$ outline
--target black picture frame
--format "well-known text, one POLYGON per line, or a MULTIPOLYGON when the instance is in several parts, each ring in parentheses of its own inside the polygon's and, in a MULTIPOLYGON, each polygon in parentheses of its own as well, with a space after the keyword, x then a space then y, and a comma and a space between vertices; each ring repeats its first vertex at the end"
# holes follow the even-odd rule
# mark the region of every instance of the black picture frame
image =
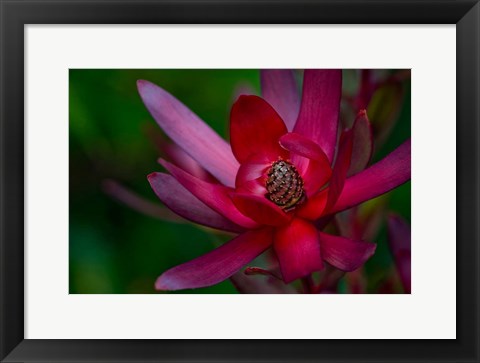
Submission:
POLYGON ((276 361, 373 362, 480 362, 479 327, 479 195, 480 7, 478 0, 445 1, 415 0, 399 1, 377 0, 308 1, 302 0, 264 1, 246 0, 225 1, 207 0, 191 1, 120 0, 80 1, 58 0, 41 1, 29 0, 0 0, 1 22, 1 105, 0 213, 1 229, 0 359, 4 362, 82 362, 189 361, 272 362, 276 361), (29 24, 136 24, 175 23, 205 24, 209 23, 282 24, 334 24, 456 24, 457 126, 457 256, 457 339, 453 340, 32 340, 24 339, 24 56, 24 25, 29 24))

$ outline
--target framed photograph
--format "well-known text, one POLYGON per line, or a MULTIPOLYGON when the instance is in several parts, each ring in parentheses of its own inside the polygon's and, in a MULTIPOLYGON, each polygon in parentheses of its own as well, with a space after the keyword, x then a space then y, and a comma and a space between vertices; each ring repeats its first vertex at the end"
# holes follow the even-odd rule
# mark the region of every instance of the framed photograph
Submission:
POLYGON ((479 240, 478 236, 479 164, 480 8, 478 1, 398 2, 345 1, 285 2, 52 1, 7 1, 2 1, 1 91, 1 259, 0 360, 5 362, 80 361, 222 361, 242 362, 309 361, 479 362, 479 240))

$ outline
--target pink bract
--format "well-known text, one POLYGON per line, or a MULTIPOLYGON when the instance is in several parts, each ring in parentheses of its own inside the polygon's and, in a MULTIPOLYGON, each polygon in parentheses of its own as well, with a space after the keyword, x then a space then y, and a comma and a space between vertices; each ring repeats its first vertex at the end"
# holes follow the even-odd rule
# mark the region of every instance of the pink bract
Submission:
POLYGON ((263 97, 241 95, 232 107, 230 117, 230 145, 178 100, 161 88, 147 81, 138 81, 138 90, 146 106, 158 124, 177 146, 213 178, 206 180, 164 160, 160 163, 172 174, 154 173, 147 176, 152 188, 165 205, 179 215, 191 221, 222 230, 239 233, 235 238, 205 255, 166 271, 158 279, 155 286, 160 290, 175 290, 204 287, 218 283, 230 277, 268 248, 273 247, 285 284, 324 268, 324 261, 343 271, 354 271, 375 253, 376 244, 328 234, 318 229, 317 221, 376 197, 410 180, 410 140, 406 141, 385 158, 367 168, 373 149, 370 125, 365 110, 360 110, 352 129, 339 132, 338 124, 342 83, 341 70, 305 70, 304 75, 302 98, 296 88, 292 70, 266 70, 261 72, 263 97))

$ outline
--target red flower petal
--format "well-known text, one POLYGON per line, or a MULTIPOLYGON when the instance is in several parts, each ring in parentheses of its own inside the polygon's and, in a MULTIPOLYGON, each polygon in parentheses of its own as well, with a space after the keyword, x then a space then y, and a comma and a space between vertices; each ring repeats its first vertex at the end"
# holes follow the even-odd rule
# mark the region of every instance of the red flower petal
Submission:
POLYGON ((310 139, 297 133, 288 133, 280 138, 280 144, 292 153, 292 161, 299 170, 305 183, 305 189, 309 197, 315 194, 331 177, 332 171, 327 157, 319 145, 314 142, 310 139), (307 167, 303 167, 303 161, 299 160, 298 156, 304 159, 307 158, 307 167))
POLYGON ((364 264, 374 253, 376 248, 376 244, 357 240, 353 240, 343 237, 331 235, 321 232, 319 232, 321 250, 323 259, 338 269, 345 271, 351 271, 355 270, 364 264))
POLYGON ((246 232, 221 246, 206 254, 193 260, 173 268, 163 273, 157 280, 155 284, 156 289, 161 290, 174 290, 198 288, 214 285, 230 277, 255 258, 270 246, 272 242, 272 229, 260 229, 246 232))
POLYGON ((349 168, 352 155, 352 148, 353 144, 352 131, 350 130, 342 133, 339 142, 339 148, 328 189, 328 197, 325 209, 326 213, 334 205, 343 189, 345 182, 347 172, 349 168))
POLYGON ((321 217, 325 209, 327 203, 328 197, 328 188, 321 191, 315 195, 311 198, 307 199, 307 202, 300 206, 296 211, 296 215, 302 218, 313 221, 321 217))
POLYGON ((147 81, 139 80, 137 86, 141 97, 145 105, 155 120, 168 136, 194 159, 219 180, 227 186, 234 186, 235 176, 239 165, 235 159, 227 142, 223 139, 196 115, 169 93, 157 86, 147 81))
POLYGON ((266 175, 267 170, 271 166, 272 162, 269 158, 266 158, 258 155, 254 155, 245 162, 241 164, 236 176, 235 184, 237 188, 241 186, 245 183, 259 178, 266 175))
POLYGON ((294 218, 291 223, 283 228, 277 229, 274 236, 274 249, 278 257, 283 278, 286 284, 294 280, 308 275, 315 271, 320 271, 323 267, 317 229, 310 223, 298 218, 294 218))
POLYGON ((385 193, 410 180, 411 176, 411 140, 409 139, 380 161, 361 172, 347 179, 342 192, 331 212, 336 212, 344 210, 385 193))
POLYGON ((234 232, 242 232, 244 229, 213 210, 199 200, 179 183, 175 178, 170 175, 162 173, 153 173, 148 176, 149 182, 155 193, 162 202, 175 213, 195 223, 222 230, 234 232))
POLYGON ((260 197, 265 198, 265 196, 268 192, 265 185, 264 177, 261 177, 244 183, 239 187, 235 191, 241 194, 249 194, 256 195, 260 197))
POLYGON ((234 190, 219 184, 212 184, 201 180, 187 173, 174 165, 163 160, 160 160, 161 164, 190 192, 201 201, 214 210, 238 225, 247 228, 254 228, 258 226, 255 222, 241 214, 234 205, 229 195, 234 190))
POLYGON ((278 145, 278 139, 287 132, 286 127, 279 115, 276 112, 265 100, 257 96, 240 96, 236 103, 232 106, 230 118, 230 138, 233 153, 240 163, 244 163, 252 156, 256 154, 267 156, 274 162, 279 157, 288 158, 288 153, 278 145))
POLYGON ((279 207, 272 202, 266 199, 265 197, 252 194, 230 193, 231 197, 235 205, 242 213, 258 223, 263 225, 276 226, 280 226, 289 223, 291 216, 286 213, 279 207))
POLYGON ((365 110, 361 110, 358 114, 352 128, 353 136, 353 141, 352 158, 347 175, 350 176, 355 174, 365 169, 371 158, 373 151, 373 136, 372 129, 365 110))
MULTIPOLYGON (((411 176, 411 141, 409 139, 383 159, 361 172, 347 179, 344 186, 341 194, 329 213, 335 213, 352 207, 361 203, 379 196, 391 190, 408 181, 411 176)), ((304 218, 315 220, 319 218, 323 215, 326 195, 328 189, 326 189, 308 200, 306 204, 299 210, 300 215, 304 218)))
POLYGON ((292 130, 297 119, 300 106, 300 97, 298 88, 293 71, 289 69, 272 69, 268 70, 260 70, 262 94, 263 98, 275 109, 285 122, 288 130, 292 130))
POLYGON ((388 218, 388 225, 389 245, 395 260, 396 267, 399 273, 402 284, 406 293, 411 293, 411 230, 409 225, 398 215, 390 215, 388 218))
POLYGON ((293 131, 310 138, 320 145, 330 161, 333 160, 337 138, 338 124, 342 83, 342 77, 341 70, 305 70, 304 76, 302 101, 299 116, 293 131))

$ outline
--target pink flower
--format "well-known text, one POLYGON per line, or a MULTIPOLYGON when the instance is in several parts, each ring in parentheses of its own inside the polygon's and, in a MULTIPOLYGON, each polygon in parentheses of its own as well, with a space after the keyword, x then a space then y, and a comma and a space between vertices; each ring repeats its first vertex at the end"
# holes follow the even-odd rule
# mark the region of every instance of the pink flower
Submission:
POLYGON ((230 118, 230 145, 186 107, 171 95, 154 84, 142 80, 138 81, 138 88, 144 103, 161 128, 178 146, 216 180, 208 181, 164 160, 159 161, 171 174, 153 173, 148 176, 152 188, 165 205, 181 216, 196 223, 240 234, 229 242, 200 257, 164 272, 156 281, 156 288, 162 290, 174 290, 209 286, 227 279, 271 246, 278 259, 283 280, 287 283, 323 269, 325 261, 342 271, 352 271, 361 266, 375 251, 376 244, 324 233, 321 229, 334 214, 387 192, 410 179, 410 140, 405 142, 382 160, 366 169, 372 152, 372 136, 365 110, 359 113, 352 129, 343 131, 338 139, 338 123, 342 83, 340 70, 305 70, 302 97, 298 94, 292 72, 287 70, 262 71, 262 93, 265 99, 255 96, 240 96, 232 108, 230 118))

